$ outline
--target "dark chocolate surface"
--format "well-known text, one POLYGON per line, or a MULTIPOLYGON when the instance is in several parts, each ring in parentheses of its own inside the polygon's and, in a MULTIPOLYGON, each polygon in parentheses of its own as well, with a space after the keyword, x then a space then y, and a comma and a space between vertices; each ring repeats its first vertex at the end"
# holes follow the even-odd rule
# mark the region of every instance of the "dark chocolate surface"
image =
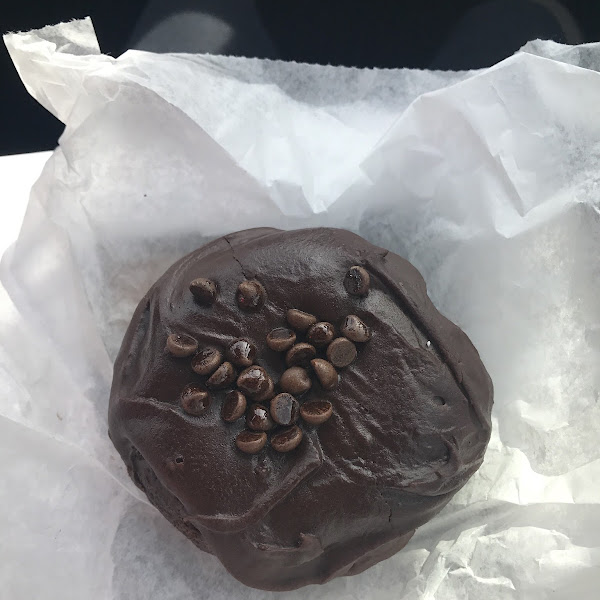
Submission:
POLYGON ((393 554, 406 544, 416 528, 440 511, 481 464, 491 430, 492 383, 467 335, 437 312, 428 298, 423 278, 407 261, 347 231, 321 228, 285 232, 273 229, 248 230, 220 238, 176 262, 148 292, 136 310, 116 361, 109 410, 109 432, 131 475, 161 512, 199 547, 218 556, 227 569, 244 584, 263 589, 283 590, 357 573, 393 554), (275 328, 286 327, 286 311, 295 307, 339 329, 348 315, 357 315, 371 331, 370 341, 358 345, 357 359, 340 371, 339 384, 329 391, 314 383, 301 402, 320 400, 333 404, 333 415, 319 427, 297 422, 303 432, 302 442, 290 452, 279 453, 267 444, 257 455, 239 451, 235 437, 246 428, 244 417, 230 424, 221 418, 223 399, 234 386, 210 391, 212 402, 205 413, 196 417, 183 411, 179 400, 184 386, 205 381, 190 368, 190 358, 176 358, 165 349, 169 334, 187 334, 198 341, 200 350, 210 346, 224 352, 233 341, 244 338, 257 348, 255 363, 263 367, 276 384, 286 368, 285 354, 268 348, 265 336, 275 328), (235 297, 240 282, 258 280, 266 292, 266 302, 257 311, 242 310, 235 297), (344 281, 347 271, 357 264, 369 272, 369 292, 364 296, 348 294, 344 281), (188 286, 196 278, 208 278, 218 286, 213 305, 197 303, 188 286))

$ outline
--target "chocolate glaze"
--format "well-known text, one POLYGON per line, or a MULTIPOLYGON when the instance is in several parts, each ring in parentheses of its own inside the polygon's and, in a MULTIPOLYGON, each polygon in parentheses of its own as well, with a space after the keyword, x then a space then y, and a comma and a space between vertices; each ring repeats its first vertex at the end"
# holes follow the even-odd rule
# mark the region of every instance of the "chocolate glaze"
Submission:
POLYGON ((403 548, 417 528, 437 513, 480 466, 491 430, 492 383, 467 335, 437 312, 428 297, 423 279, 409 262, 346 231, 322 228, 285 232, 273 229, 255 229, 225 236, 195 251, 174 264, 145 295, 136 310, 116 361, 109 410, 109 433, 135 482, 162 513, 200 548, 216 555, 235 578, 252 587, 271 590, 286 590, 360 572, 403 548), (187 415, 178 402, 185 385, 203 380, 190 369, 190 359, 174 357, 164 350, 169 333, 191 334, 204 347, 226 348, 234 339, 245 338, 257 347, 257 363, 276 381, 286 368, 285 355, 267 347, 266 336, 273 328, 285 326, 286 311, 292 307, 339 326, 346 315, 357 315, 371 329, 371 339, 360 347, 357 359, 341 372, 338 387, 330 392, 312 388, 305 400, 327 400, 333 404, 333 415, 318 428, 302 423, 303 438, 297 449, 281 454, 268 445, 256 455, 244 454, 236 447, 235 438, 245 427, 244 418, 228 424, 219 417, 223 399, 230 388, 213 392, 213 401, 204 416, 187 415), (268 299, 257 312, 242 311, 235 300, 239 283, 255 279, 264 286, 268 299), (346 273, 354 264, 364 267, 371 277, 367 296, 350 296, 343 285, 346 273), (212 306, 200 306, 188 289, 191 281, 202 276, 215 282, 219 291, 212 306))

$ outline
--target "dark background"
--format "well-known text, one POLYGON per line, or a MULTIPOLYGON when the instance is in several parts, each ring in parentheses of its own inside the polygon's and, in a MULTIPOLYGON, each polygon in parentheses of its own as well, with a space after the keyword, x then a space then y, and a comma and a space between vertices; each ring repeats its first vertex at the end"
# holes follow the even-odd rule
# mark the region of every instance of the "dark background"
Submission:
MULTIPOLYGON (((593 0, 531 0, 367 0, 363 1, 315 0, 243 0, 224 2, 187 0, 184 4, 190 9, 202 7, 231 24, 236 34, 228 45, 219 49, 223 53, 362 67, 401 67, 461 69, 489 66, 511 54, 529 39, 540 37, 570 43, 600 40, 600 2, 593 0), (543 7, 544 2, 557 5, 568 12, 571 25, 559 20, 543 7)), ((23 1, 3 0, 0 10, 0 32, 26 30, 86 16, 92 17, 102 51, 116 57, 129 47, 155 50, 144 36, 173 4, 164 0, 165 8, 156 10, 156 3, 145 0, 71 0, 23 1)), ((0 48, 0 155, 53 149, 64 126, 26 93, 3 44, 0 48)), ((165 51, 189 50, 188 46, 178 47, 178 40, 174 39, 159 49, 165 51)), ((196 51, 212 51, 199 40, 196 51)))

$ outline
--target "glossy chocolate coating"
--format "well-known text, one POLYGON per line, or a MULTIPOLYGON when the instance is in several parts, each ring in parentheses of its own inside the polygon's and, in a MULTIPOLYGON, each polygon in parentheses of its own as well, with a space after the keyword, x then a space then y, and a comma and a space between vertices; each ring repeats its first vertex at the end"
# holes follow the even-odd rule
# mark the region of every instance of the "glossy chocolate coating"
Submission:
POLYGON ((360 572, 400 550, 417 528, 441 510, 481 464, 491 430, 492 383, 469 338, 433 307, 420 274, 407 261, 344 230, 310 229, 287 232, 271 229, 256 229, 228 235, 197 250, 174 264, 145 295, 135 312, 116 361, 109 410, 110 435, 136 483, 169 520, 202 549, 217 556, 232 575, 248 585, 262 589, 285 590, 360 572), (358 357, 340 373, 339 386, 315 399, 333 403, 333 415, 318 427, 297 422, 304 432, 301 443, 291 452, 279 453, 268 444, 255 455, 239 451, 235 437, 246 428, 244 418, 228 424, 220 416, 222 402, 229 389, 217 390, 208 411, 201 417, 187 416, 178 402, 184 386, 203 379, 192 371, 188 359, 176 358, 164 351, 168 331, 185 332, 198 340, 200 347, 223 348, 231 339, 243 337, 258 347, 257 361, 276 382, 285 368, 285 354, 266 349, 266 334, 286 324, 286 310, 296 308, 331 323, 339 323, 349 314, 367 321, 373 337, 359 348, 358 357), (244 279, 255 279, 263 285, 268 299, 260 309, 250 313, 237 305, 236 290, 244 279), (212 307, 199 307, 188 287, 199 276, 219 282, 219 292, 212 307), (369 274, 369 294, 357 297, 347 292, 344 281, 349 268, 359 263, 369 274))

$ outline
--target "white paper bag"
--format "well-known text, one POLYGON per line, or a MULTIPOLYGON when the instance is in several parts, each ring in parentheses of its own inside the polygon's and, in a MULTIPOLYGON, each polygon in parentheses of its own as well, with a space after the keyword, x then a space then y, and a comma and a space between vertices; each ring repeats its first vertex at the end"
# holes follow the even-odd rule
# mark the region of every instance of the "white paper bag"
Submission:
POLYGON ((422 271, 435 305, 469 334, 495 382, 494 433, 482 468, 439 516, 421 528, 402 552, 359 575, 285 594, 287 599, 547 599, 596 597, 600 579, 600 266, 600 109, 600 47, 536 42, 489 70, 465 73, 340 68, 239 58, 129 51, 116 60, 101 54, 89 19, 5 37, 6 45, 29 93, 67 125, 59 145, 34 187, 20 237, 0 264, 0 420, 1 578, 7 599, 261 599, 279 596, 246 588, 228 575, 215 558, 199 551, 160 515, 133 485, 107 435, 107 406, 113 361, 136 302, 167 266, 192 249, 223 233, 255 226, 291 228, 325 225, 348 228, 410 260, 422 271))

